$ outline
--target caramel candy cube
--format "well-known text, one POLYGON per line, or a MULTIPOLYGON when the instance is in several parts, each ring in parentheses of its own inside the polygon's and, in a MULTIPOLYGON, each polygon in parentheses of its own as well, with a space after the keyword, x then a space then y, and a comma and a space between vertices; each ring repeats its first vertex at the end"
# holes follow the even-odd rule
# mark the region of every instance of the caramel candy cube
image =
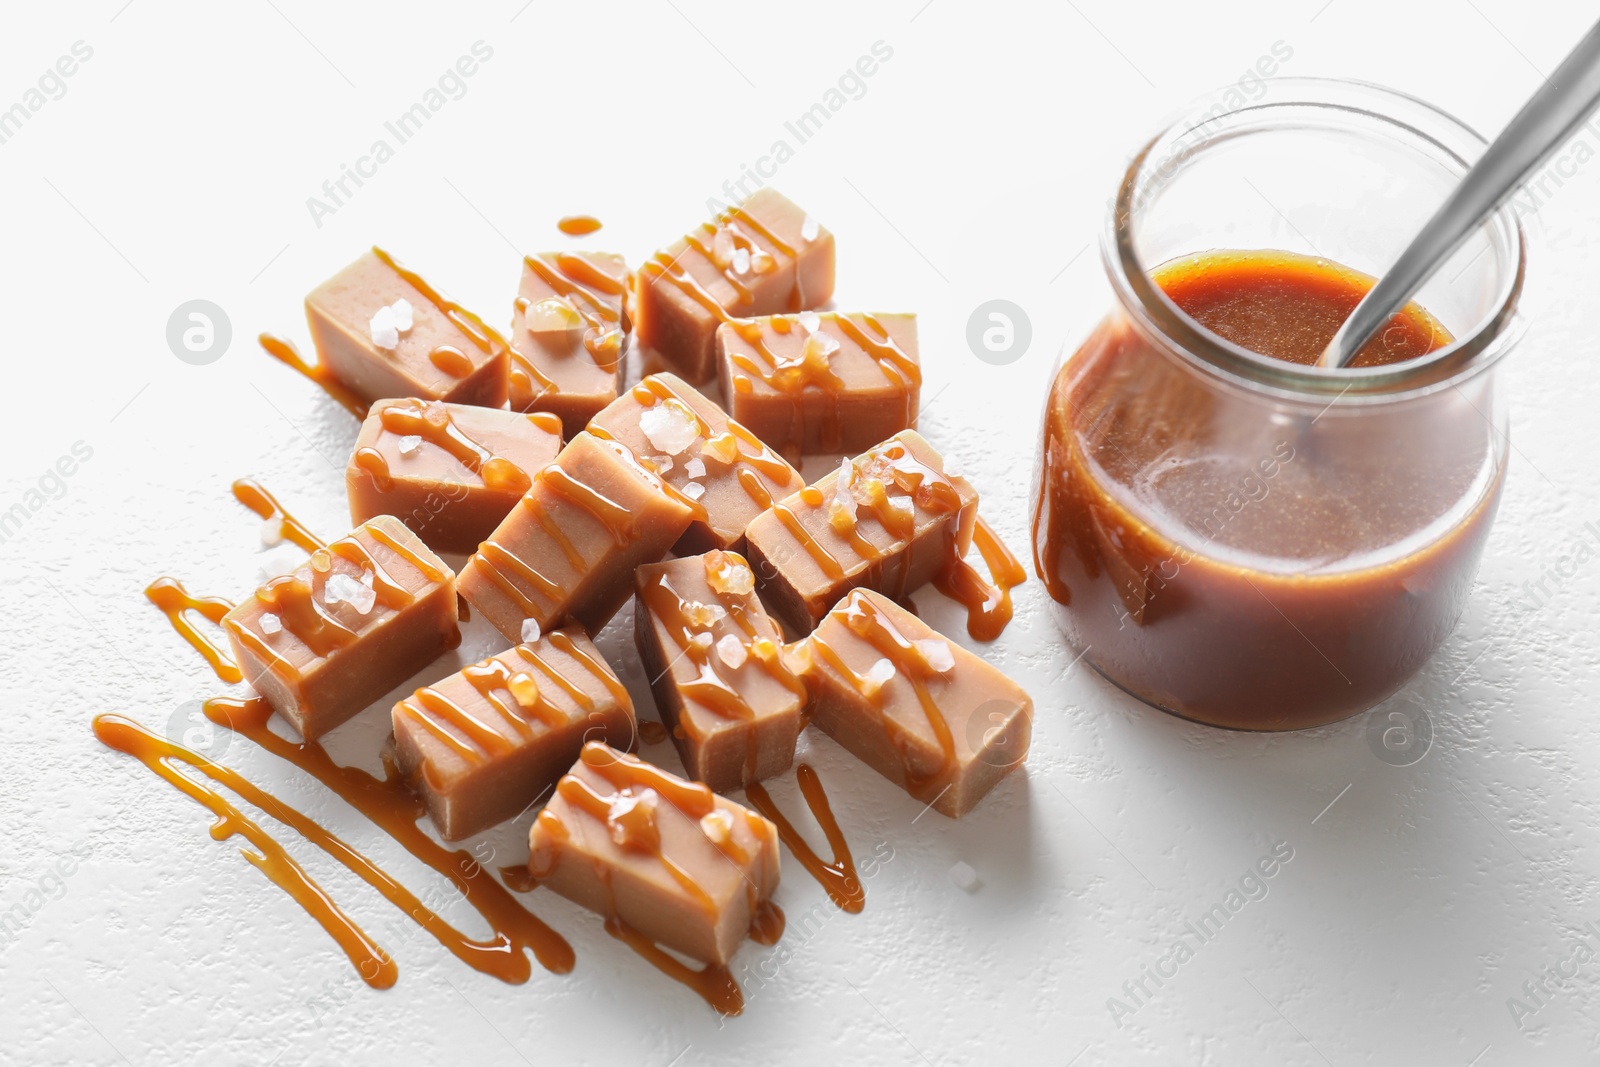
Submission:
POLYGON ((587 252, 536 254, 526 257, 512 322, 509 384, 511 410, 551 412, 561 418, 566 438, 580 432, 596 413, 617 397, 631 323, 626 302, 630 277, 621 255, 587 252))
POLYGON ((748 430, 729 419, 720 407, 675 376, 666 373, 649 376, 595 417, 588 432, 625 446, 662 480, 665 486, 694 512, 692 522, 675 548, 682 555, 717 549, 738 549, 743 545, 746 526, 775 500, 784 498, 805 487, 801 474, 748 430))
POLYGON ((416 397, 492 407, 504 406, 508 393, 509 346, 504 337, 376 246, 312 291, 305 300, 307 320, 319 360, 347 389, 368 403, 387 397, 416 397))
POLYGON ((634 709, 627 692, 580 626, 568 626, 491 657, 421 689, 393 707, 392 718, 399 769, 424 797, 434 823, 444 840, 459 840, 515 817, 543 798, 577 758, 586 740, 603 740, 617 748, 632 749, 635 735, 634 709))
POLYGON ((804 312, 797 315, 779 315, 721 324, 717 332, 717 365, 722 394, 731 415, 764 441, 791 459, 803 453, 859 453, 899 431, 915 428, 922 385, 914 314, 856 314, 804 312))
POLYGON ((532 475, 555 459, 561 447, 561 424, 554 415, 450 404, 411 398, 380 400, 372 406, 358 436, 345 476, 352 522, 360 523, 383 513, 396 516, 436 552, 471 553, 489 536, 531 485, 532 475))
POLYGON ((767 186, 658 253, 644 264, 637 278, 637 334, 640 343, 654 351, 668 366, 693 383, 702 383, 715 376, 715 335, 718 325, 732 319, 800 311, 826 304, 834 290, 835 252, 833 235, 781 194, 767 186))
POLYGON ((520 641, 528 619, 542 632, 572 619, 596 634, 632 593, 634 568, 663 558, 689 525, 692 512, 624 447, 583 432, 572 438, 555 460, 534 475, 531 488, 465 564, 458 582, 462 595, 511 641, 520 641))
POLYGON ((307 563, 291 573, 272 579, 224 617, 222 625, 246 681, 308 740, 314 740, 348 720, 443 652, 459 644, 455 574, 422 542, 393 516, 381 515, 312 554, 307 563))
POLYGON ((530 872, 539 884, 605 917, 609 931, 628 939, 641 938, 711 965, 726 965, 747 934, 759 908, 774 892, 779 878, 778 841, 774 825, 759 814, 713 793, 705 784, 692 783, 597 742, 589 742, 535 821, 530 834, 530 872))
POLYGON ((747 529, 748 554, 768 605, 799 634, 809 633, 830 607, 853 589, 864 586, 897 599, 961 563, 970 546, 977 515, 978 496, 963 476, 945 473, 940 455, 916 431, 906 430, 877 445, 756 518, 747 529))
POLYGON ((849 751, 918 800, 955 819, 970 811, 1004 776, 1026 759, 1031 737, 1032 700, 1025 691, 996 667, 937 633, 918 618, 880 594, 859 588, 833 609, 810 637, 795 646, 792 653, 811 694, 810 719, 849 751))
POLYGON ((636 575, 635 641, 661 715, 691 776, 723 794, 788 770, 793 760, 806 690, 782 659, 782 632, 755 595, 755 577, 744 559, 735 553, 715 550, 709 553, 641 567, 636 575))

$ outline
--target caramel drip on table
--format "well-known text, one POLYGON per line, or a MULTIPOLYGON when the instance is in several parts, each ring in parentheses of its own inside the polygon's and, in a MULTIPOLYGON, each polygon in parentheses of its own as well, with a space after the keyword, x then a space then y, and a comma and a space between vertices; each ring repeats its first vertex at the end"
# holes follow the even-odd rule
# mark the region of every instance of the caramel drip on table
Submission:
POLYGON ((865 891, 856 873, 854 860, 842 831, 837 822, 819 777, 810 765, 802 762, 796 768, 797 782, 814 817, 824 832, 833 854, 832 862, 823 860, 777 807, 767 790, 759 783, 747 784, 745 792, 752 805, 776 826, 780 838, 804 867, 819 883, 836 906, 849 913, 859 913, 864 909, 865 891))
POLYGON ((227 648, 199 631, 186 613, 193 612, 218 625, 234 605, 225 599, 214 597, 194 597, 177 579, 163 576, 157 579, 145 589, 146 598, 165 614, 174 630, 205 659, 220 680, 231 683, 241 682, 244 676, 227 648))
MULTIPOLYGON (((949 726, 927 684, 929 678, 937 675, 909 639, 866 597, 854 592, 843 604, 844 621, 852 632, 872 646, 877 653, 893 665, 896 673, 911 684, 930 728, 943 754, 942 766, 927 775, 918 774, 905 762, 905 788, 914 798, 930 803, 935 800, 953 774, 957 763, 955 743, 949 726)), ((852 670, 826 641, 814 633, 808 640, 813 651, 819 655, 867 701, 876 701, 878 689, 871 681, 852 670)), ((891 746, 905 758, 908 747, 904 728, 895 722, 878 702, 877 711, 891 746)))
POLYGON ((445 405, 434 405, 418 398, 409 398, 382 408, 380 418, 383 430, 398 436, 416 436, 455 459, 480 479, 487 488, 525 493, 532 483, 529 475, 510 461, 496 455, 461 429, 445 405))
POLYGON ((530 893, 539 886, 537 881, 526 864, 517 864, 499 868, 499 874, 506 887, 517 893, 530 893))
POLYGON ((737 982, 726 967, 707 964, 697 969, 681 961, 616 917, 608 917, 605 922, 606 931, 629 946, 637 954, 667 976, 694 991, 715 1010, 726 1016, 740 1015, 743 1009, 743 996, 737 982))
MULTIPOLYGON (((167 782, 211 811, 216 818, 209 833, 220 842, 238 833, 256 850, 241 848, 241 855, 300 904, 339 945, 364 981, 373 988, 390 988, 399 976, 396 964, 293 858, 278 841, 215 790, 174 768, 173 762, 183 762, 294 829, 373 885, 387 877, 337 838, 230 769, 151 732, 135 722, 119 715, 101 714, 92 721, 95 737, 108 747, 132 756, 167 782)), ((409 902, 425 912, 420 902, 406 893, 409 902)))
POLYGON ((602 224, 598 218, 586 215, 565 216, 558 220, 557 226, 560 232, 569 236, 583 236, 591 234, 601 229, 602 224))
MULTIPOLYGON (((338 854, 334 856, 394 901, 450 951, 474 969, 513 984, 525 982, 531 974, 528 951, 549 971, 560 974, 570 973, 576 957, 566 940, 524 907, 465 850, 448 848, 427 835, 417 823, 426 809, 388 760, 382 780, 358 768, 337 765, 319 743, 290 741, 275 734, 267 725, 273 711, 265 701, 218 698, 205 703, 207 719, 243 736, 321 782, 406 849, 408 853, 448 879, 467 902, 490 924, 495 936, 482 942, 468 938, 422 907, 401 887, 379 871, 380 885, 338 854)), ((268 806, 240 793, 261 808, 268 806)), ((305 819, 316 832, 327 833, 305 819)), ((371 868, 355 853, 348 854, 371 868)))
POLYGON ((941 592, 964 605, 968 613, 967 632, 976 640, 991 641, 997 638, 1013 617, 1010 589, 1026 581, 1026 571, 981 515, 975 523, 973 539, 992 577, 992 585, 965 559, 954 559, 949 567, 934 578, 934 584, 941 592))
MULTIPOLYGON (((584 347, 602 370, 615 371, 621 344, 607 344, 602 340, 613 331, 624 329, 622 312, 602 298, 596 291, 615 297, 624 296, 624 287, 580 257, 562 254, 553 257, 530 255, 525 257, 524 264, 554 292, 571 306, 585 322, 584 347)), ((522 308, 526 315, 528 304, 522 308)))
POLYGON ((774 945, 780 940, 786 926, 786 916, 778 905, 769 898, 759 903, 752 919, 748 934, 752 941, 765 946, 774 945))
POLYGON ((398 263, 389 253, 376 246, 372 247, 374 255, 421 295, 442 314, 483 353, 494 356, 511 348, 506 340, 478 316, 442 294, 415 272, 398 263))
POLYGON ((250 478, 241 478, 232 483, 232 492, 236 500, 254 512, 265 521, 279 523, 283 537, 309 553, 325 547, 326 543, 309 530, 301 521, 287 511, 279 501, 260 483, 250 478))
POLYGON ((262 332, 258 338, 259 343, 272 357, 290 367, 315 384, 358 419, 364 419, 369 406, 351 391, 338 382, 326 365, 320 362, 313 364, 307 362, 291 342, 270 333, 262 332))
POLYGON ((646 744, 654 745, 664 742, 667 738, 667 731, 661 723, 654 720, 640 720, 638 726, 640 738, 646 744))

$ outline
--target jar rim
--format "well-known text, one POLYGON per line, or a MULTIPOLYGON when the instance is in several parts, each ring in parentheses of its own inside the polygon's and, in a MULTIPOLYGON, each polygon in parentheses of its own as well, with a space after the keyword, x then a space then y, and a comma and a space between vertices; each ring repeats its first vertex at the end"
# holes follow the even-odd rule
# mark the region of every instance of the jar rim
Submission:
POLYGON ((1148 171, 1154 159, 1175 170, 1225 132, 1223 120, 1256 111, 1268 115, 1275 109, 1325 108, 1379 121, 1414 147, 1419 139, 1464 173, 1488 144, 1481 134, 1449 113, 1412 95, 1372 83, 1351 79, 1293 77, 1269 79, 1263 94, 1237 107, 1218 107, 1213 102, 1231 86, 1194 99, 1133 155, 1117 188, 1103 237, 1102 258, 1111 282, 1142 327, 1188 360, 1247 388, 1293 399, 1361 402, 1388 401, 1450 387, 1485 370, 1513 347, 1523 325, 1518 310, 1526 272, 1527 238, 1509 199, 1483 224, 1500 261, 1512 264, 1498 284, 1491 310, 1452 343, 1410 360, 1380 366, 1331 368, 1289 363, 1245 348, 1210 331, 1179 308, 1153 280, 1136 247, 1134 227, 1141 201, 1153 191, 1147 183, 1162 177, 1148 171))

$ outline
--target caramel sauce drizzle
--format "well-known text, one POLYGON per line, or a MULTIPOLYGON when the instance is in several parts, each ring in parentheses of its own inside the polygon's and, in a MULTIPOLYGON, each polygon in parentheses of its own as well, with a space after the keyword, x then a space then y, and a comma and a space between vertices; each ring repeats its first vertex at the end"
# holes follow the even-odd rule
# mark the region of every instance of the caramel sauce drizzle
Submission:
POLYGON ((373 246, 374 255, 431 304, 442 314, 483 353, 492 357, 510 351, 510 346, 504 338, 478 316, 442 294, 417 273, 403 266, 381 247, 373 246))
POLYGON ((197 597, 189 593, 178 579, 163 576, 158 578, 145 589, 146 598, 165 614, 172 627, 209 665, 220 680, 230 683, 240 683, 244 678, 229 649, 200 631, 188 617, 188 612, 193 612, 219 626, 224 616, 233 609, 232 603, 220 597, 197 597))
POLYGON ((274 495, 252 478, 241 478, 232 483, 232 492, 236 500, 254 512, 266 522, 277 522, 284 538, 308 552, 327 547, 326 543, 309 530, 301 521, 287 511, 274 495))
POLYGON ((600 220, 592 216, 584 215, 565 216, 558 220, 557 226, 561 233, 570 236, 584 236, 596 232, 602 228, 602 224, 600 220))
MULTIPOLYGON (((536 736, 530 720, 549 728, 565 724, 569 717, 543 697, 544 686, 527 671, 519 671, 498 658, 465 667, 460 673, 501 719, 499 724, 484 721, 434 687, 425 687, 399 703, 397 712, 413 721, 471 765, 478 765, 494 755, 508 753, 519 743, 536 736)), ((595 681, 603 685, 620 705, 628 702, 626 691, 607 667, 563 633, 555 630, 543 640, 564 653, 595 681)), ((597 706, 594 697, 556 668, 531 644, 523 643, 511 650, 531 668, 538 671, 544 680, 567 693, 582 710, 591 711, 597 706)))
MULTIPOLYGON (((744 306, 752 302, 751 288, 730 263, 720 264, 713 248, 718 231, 725 231, 735 249, 745 249, 754 257, 757 253, 768 255, 745 228, 758 234, 772 246, 775 254, 787 257, 792 262, 797 259, 796 249, 780 239, 741 205, 720 213, 715 223, 702 222, 698 232, 685 235, 686 251, 691 248, 717 268, 735 293, 734 306, 744 306), (711 235, 712 246, 707 245, 700 233, 711 235)), ((683 253, 675 258, 662 249, 645 262, 641 269, 650 285, 664 279, 722 323, 737 322, 728 309, 678 262, 683 253)), ((794 311, 806 306, 801 279, 796 270, 790 304, 794 311)), ((751 279, 763 272, 752 267, 751 279)))
POLYGON ((853 857, 818 776, 810 765, 802 762, 796 768, 796 779, 813 816, 821 827, 833 853, 832 861, 824 861, 778 808, 765 788, 759 783, 748 784, 744 790, 751 804, 776 826, 780 838, 807 871, 818 881, 834 904, 847 913, 859 913, 864 909, 865 891, 856 873, 853 857))
MULTIPOLYGON (((599 822, 625 848, 653 854, 678 884, 710 915, 715 905, 693 876, 662 852, 654 807, 639 800, 649 790, 688 819, 698 822, 717 808, 715 795, 702 783, 683 781, 632 756, 618 756, 600 744, 587 743, 579 759, 616 791, 608 798, 574 775, 565 776, 556 788, 571 809, 599 822)), ((612 896, 607 908, 604 928, 668 976, 695 990, 715 1009, 729 1015, 742 1012, 742 994, 726 967, 708 965, 693 969, 620 920, 612 896)), ((756 898, 757 887, 746 878, 752 913, 752 929, 767 938, 782 932, 781 912, 761 907, 756 898)), ((547 806, 538 816, 539 823, 554 840, 570 841, 571 831, 554 810, 547 806)), ((741 868, 751 857, 730 835, 720 841, 708 837, 728 859, 741 868)), ((560 853, 530 856, 529 869, 534 880, 549 874, 560 853)), ((749 816, 752 830, 760 834, 755 816, 749 816)), ((605 885, 609 897, 611 890, 608 871, 605 885)))
POLYGON ((306 361, 290 341, 264 331, 258 336, 258 340, 264 350, 275 359, 288 366, 321 388, 324 392, 359 419, 365 419, 368 405, 338 381, 324 363, 319 361, 313 364, 306 361))
MULTIPOLYGON (((364 575, 370 575, 377 602, 394 611, 413 603, 415 596, 399 583, 365 546, 351 534, 313 552, 309 565, 309 577, 303 579, 298 572, 276 577, 257 590, 255 597, 279 619, 283 629, 306 646, 317 657, 324 658, 356 641, 358 634, 325 609, 325 579, 332 573, 332 556, 338 556, 360 568, 364 575)), ((266 639, 236 619, 224 622, 227 632, 267 664, 269 670, 290 686, 298 684, 301 672, 285 657, 279 654, 266 639)), ((444 573, 418 553, 377 526, 365 526, 370 535, 433 582, 443 581, 444 573)))
POLYGON ((970 636, 979 641, 991 641, 997 638, 1013 617, 1010 589, 1026 581, 1026 571, 984 518, 979 516, 975 524, 973 540, 991 575, 992 584, 964 559, 959 559, 934 578, 934 585, 947 596, 963 604, 968 612, 967 630, 970 636))
MULTIPOLYGON (((546 487, 553 494, 584 510, 607 530, 616 545, 625 547, 637 534, 636 518, 630 510, 573 476, 558 464, 551 463, 534 474, 533 485, 546 487)), ((552 602, 560 602, 562 586, 540 573, 492 539, 483 543, 473 557, 484 575, 513 601, 525 616, 545 621, 545 614, 511 578, 516 577, 552 602)), ((584 571, 590 566, 568 536, 547 513, 542 503, 531 488, 522 503, 532 510, 534 518, 558 545, 574 570, 584 571)), ((596 436, 656 488, 664 491, 661 479, 639 463, 630 451, 617 442, 596 436)))
MULTIPOLYGON (((849 519, 843 531, 829 519, 830 527, 846 539, 859 558, 873 564, 906 546, 915 534, 919 509, 939 515, 949 515, 962 508, 960 493, 951 477, 915 459, 903 443, 893 440, 850 462, 854 471, 849 489, 858 509, 865 508, 895 542, 886 549, 879 549, 860 534, 859 519, 849 519)), ((988 581, 960 555, 953 532, 947 538, 947 560, 933 580, 936 588, 968 609, 968 633, 977 640, 990 641, 998 637, 1013 617, 1010 590, 1026 580, 1026 571, 985 520, 978 516, 972 536, 993 580, 988 581)), ((772 508, 779 522, 832 581, 843 581, 847 568, 804 524, 789 506, 780 503, 772 508)), ((814 484, 800 491, 800 502, 813 512, 821 512, 828 503, 828 495, 814 484)), ((898 601, 907 595, 901 570, 901 588, 881 591, 898 601)))
POLYGON ((471 375, 474 369, 471 359, 459 349, 447 344, 434 347, 429 353, 429 361, 435 368, 452 377, 462 379, 471 375))
MULTIPOLYGON (((672 662, 688 662, 697 674, 690 680, 673 679, 684 696, 723 718, 743 722, 753 722, 757 714, 737 683, 726 677, 709 625, 699 625, 692 619, 695 603, 676 591, 665 573, 654 573, 640 587, 639 592, 650 615, 664 626, 677 650, 672 662)), ((804 687, 783 661, 777 636, 757 629, 743 601, 731 595, 722 595, 712 588, 717 602, 742 632, 748 662, 758 664, 767 675, 802 700, 806 697, 804 687)), ((759 749, 752 741, 747 747, 745 778, 754 780, 759 749)), ((719 553, 706 556, 708 571, 719 553)), ((692 720, 686 715, 682 724, 692 730, 692 720)))
MULTIPOLYGON (((164 780, 211 811, 215 817, 209 834, 219 842, 238 834, 256 850, 241 848, 243 857, 292 897, 338 944, 364 981, 373 988, 391 988, 398 976, 398 966, 289 854, 278 841, 215 790, 174 768, 173 762, 184 763, 290 826, 373 885, 388 878, 337 838, 230 769, 151 732, 135 722, 119 715, 101 714, 93 720, 94 735, 108 747, 132 756, 164 780)), ((420 902, 405 894, 411 903, 425 912, 420 902)))
MULTIPOLYGON (((732 362, 739 372, 733 383, 737 392, 750 392, 749 379, 758 379, 773 390, 792 397, 814 388, 824 396, 825 407, 820 444, 823 452, 837 451, 843 438, 843 426, 837 400, 846 387, 842 378, 833 370, 831 354, 807 353, 803 345, 799 359, 780 357, 769 345, 767 327, 757 320, 737 320, 732 325, 737 334, 754 349, 759 361, 742 352, 732 353, 732 362)), ((922 380, 920 364, 894 342, 888 330, 871 313, 860 316, 869 329, 863 329, 849 315, 830 312, 821 317, 873 359, 889 382, 905 390, 904 426, 914 426, 916 413, 912 391, 922 380)), ((789 319, 774 318, 769 327, 774 334, 789 333, 793 327, 789 319)), ((804 409, 798 405, 794 408, 797 437, 804 439, 804 409)))
MULTIPOLYGON (((317 779, 418 859, 451 882, 464 899, 490 924, 495 936, 481 941, 468 938, 421 905, 407 890, 345 845, 332 855, 398 905, 454 955, 475 969, 514 985, 526 981, 531 973, 528 952, 551 973, 568 974, 576 961, 571 947, 562 937, 521 904, 466 851, 440 845, 417 825, 426 808, 387 759, 384 777, 380 779, 356 767, 338 766, 319 743, 289 741, 267 727, 273 710, 263 699, 216 698, 205 703, 205 715, 214 723, 240 734, 274 755, 317 779)), ((323 847, 315 835, 338 841, 315 823, 295 812, 306 828, 282 818, 267 805, 229 783, 223 783, 323 847)), ((267 794, 260 796, 282 806, 267 794)))
MULTIPOLYGON (((784 485, 792 478, 793 468, 746 427, 730 419, 721 434, 712 434, 710 426, 684 397, 658 376, 651 375, 633 387, 631 397, 645 410, 668 400, 675 400, 682 405, 682 412, 693 419, 697 435, 704 443, 700 456, 710 454, 718 463, 722 454, 730 454, 734 457, 729 465, 735 469, 737 482, 757 506, 763 509, 772 506, 773 498, 769 484, 784 485)), ((636 468, 648 470, 670 496, 689 507, 697 521, 707 521, 708 513, 705 504, 687 494, 602 428, 591 425, 588 432, 628 455, 636 468)))
MULTIPOLYGON (((446 406, 414 398, 408 398, 381 409, 380 418, 383 430, 397 436, 416 436, 455 459, 481 480, 486 488, 523 494, 532 484, 527 472, 509 460, 496 455, 461 429, 446 406)), ((374 449, 364 448, 358 451, 357 463, 373 475, 380 489, 387 488, 360 454, 371 451, 382 468, 382 477, 387 480, 389 474, 386 462, 374 449)))
POLYGON ((638 726, 640 738, 646 744, 654 745, 664 742, 667 738, 667 732, 663 724, 654 720, 640 720, 638 726))
MULTIPOLYGON (((953 774, 957 764, 955 743, 948 724, 927 684, 928 679, 937 675, 927 663, 922 654, 879 610, 871 600, 858 594, 852 594, 843 605, 845 623, 852 632, 872 646, 875 651, 894 666, 896 673, 911 684, 931 730, 943 754, 942 764, 929 774, 918 774, 903 757, 911 747, 905 729, 883 711, 882 704, 877 704, 880 719, 891 746, 902 755, 906 789, 914 798, 929 803, 935 800, 953 774)), ((850 668, 824 638, 814 632, 807 640, 812 650, 869 702, 876 702, 880 687, 850 668)))
MULTIPOLYGON (((620 343, 604 341, 609 333, 626 329, 622 311, 601 297, 600 293, 619 298, 625 294, 624 287, 580 257, 567 254, 552 255, 530 255, 524 258, 525 265, 553 291, 573 308, 585 322, 584 347, 603 371, 614 372, 620 353, 620 343)), ((526 298, 519 298, 518 304, 525 315, 530 305, 526 298)))

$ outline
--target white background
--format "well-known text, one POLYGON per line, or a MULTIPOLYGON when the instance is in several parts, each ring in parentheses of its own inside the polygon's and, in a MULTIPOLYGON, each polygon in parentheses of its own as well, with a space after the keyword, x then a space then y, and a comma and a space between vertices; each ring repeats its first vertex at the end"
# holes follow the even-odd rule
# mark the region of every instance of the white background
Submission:
MULTIPOLYGON (((894 54, 773 181, 838 234, 840 308, 918 311, 927 381, 923 430, 980 488, 986 513, 1021 553, 1039 398, 1059 346, 1079 338, 1108 305, 1094 242, 1122 159, 1163 114, 1202 91, 1236 81, 1280 40, 1294 51, 1281 73, 1369 78, 1419 95, 1493 133, 1586 28, 1584 5, 1511 1, 979 4, 948 0, 772 6, 717 1, 344 5, 103 0, 11 8, 0 41, 0 107, 10 106, 79 39, 94 55, 0 152, 4 381, 0 511, 18 502, 77 440, 94 454, 0 551, 0 906, 28 911, 20 937, 0 939, 0 1060, 22 1063, 530 1063, 1575 1064, 1600 1055, 1599 958, 1517 1024, 1507 1003, 1527 979, 1572 957, 1599 907, 1596 565, 1571 561, 1600 507, 1596 478, 1595 257, 1600 244, 1600 136, 1537 210, 1528 340, 1506 365, 1515 447, 1507 493, 1463 624, 1406 694, 1432 717, 1434 748, 1406 769, 1376 759, 1361 720, 1293 736, 1246 736, 1191 726, 1143 708, 1069 661, 1032 580, 1018 591, 1018 621, 985 654, 1025 682, 1038 706, 1031 761, 959 825, 929 813, 821 737, 804 740, 859 858, 887 855, 859 917, 836 913, 788 855, 779 898, 793 920, 819 906, 816 934, 743 949, 735 967, 776 973, 728 1025, 562 900, 528 898, 577 948, 577 969, 512 988, 464 968, 368 888, 284 829, 291 850, 400 962, 396 988, 369 992, 318 926, 207 829, 202 809, 90 735, 91 716, 115 710, 162 729, 182 703, 222 690, 140 593, 166 572, 204 593, 241 597, 260 577, 259 523, 227 494, 232 478, 253 473, 326 537, 348 528, 341 479, 355 420, 254 346, 260 329, 305 336, 299 301, 311 286, 378 241, 496 323, 509 318, 520 252, 567 246, 554 220, 584 210, 606 223, 585 245, 642 257, 703 217, 706 199, 755 159, 880 39, 894 54), (304 204, 480 38, 494 56, 349 202, 317 227, 304 204), (1269 887, 1119 1028, 1106 1004, 1278 841, 1295 853, 1269 887), (1023 359, 1002 369, 979 363, 962 339, 968 313, 995 296, 1027 309, 1035 337, 1023 359), (184 365, 164 342, 171 309, 200 296, 227 309, 234 342, 213 366, 184 365), (976 869, 983 886, 965 893, 947 875, 958 859, 976 869), (47 872, 75 848, 87 857, 59 884, 47 872)), ((237 741, 222 758, 337 830, 423 894, 444 884, 310 779, 237 741)), ((371 766, 388 714, 380 704, 331 739, 337 758, 371 766)), ((614 624, 601 643, 642 695, 625 628, 614 624)), ((931 591, 918 597, 927 617, 964 640, 956 611, 931 591)), ((504 863, 519 860, 526 820, 488 838, 504 863)), ((786 811, 804 811, 788 778, 773 788, 786 811)), ((482 654, 494 640, 475 627, 462 655, 482 654)), ((448 916, 475 931, 476 915, 456 904, 448 916)), ((644 754, 676 767, 669 745, 644 754)))

